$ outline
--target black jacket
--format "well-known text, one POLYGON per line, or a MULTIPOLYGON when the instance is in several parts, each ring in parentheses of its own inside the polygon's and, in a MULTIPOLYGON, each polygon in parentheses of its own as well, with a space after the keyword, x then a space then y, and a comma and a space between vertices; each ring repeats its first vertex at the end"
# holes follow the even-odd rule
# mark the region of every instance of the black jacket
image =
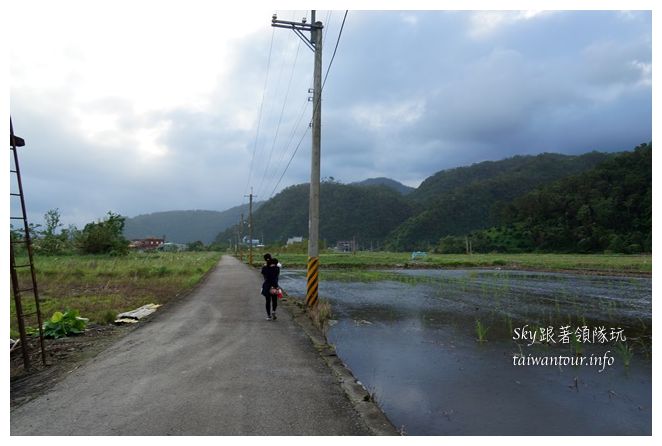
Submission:
POLYGON ((278 287, 278 281, 280 270, 279 266, 262 266, 261 272, 265 280, 264 281, 262 287, 262 295, 269 296, 269 291, 271 287, 278 287))

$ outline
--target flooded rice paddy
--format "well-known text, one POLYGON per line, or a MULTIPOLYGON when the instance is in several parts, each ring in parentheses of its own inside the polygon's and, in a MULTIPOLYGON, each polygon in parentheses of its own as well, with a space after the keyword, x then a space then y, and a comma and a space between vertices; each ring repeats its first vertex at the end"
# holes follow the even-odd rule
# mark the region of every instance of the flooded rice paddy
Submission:
MULTIPOLYGON (((652 435, 651 278, 595 276, 557 273, 488 270, 395 270, 363 272, 343 271, 326 273, 320 284, 320 295, 332 304, 334 322, 326 335, 341 359, 368 390, 395 426, 409 435, 652 435)), ((305 295, 305 271, 282 271, 281 284, 289 294, 305 295)))

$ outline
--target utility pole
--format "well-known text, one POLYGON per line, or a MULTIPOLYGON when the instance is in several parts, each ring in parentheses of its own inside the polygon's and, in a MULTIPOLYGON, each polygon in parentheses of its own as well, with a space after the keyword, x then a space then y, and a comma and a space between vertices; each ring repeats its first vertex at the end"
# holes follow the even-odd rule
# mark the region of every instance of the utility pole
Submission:
POLYGON ((248 195, 249 199, 249 221, 248 225, 249 233, 249 249, 248 262, 252 267, 253 261, 253 245, 252 232, 253 226, 252 221, 252 217, 253 197, 255 197, 252 192, 253 190, 251 187, 251 193, 248 195))
POLYGON ((240 261, 243 262, 243 250, 241 244, 243 240, 243 231, 244 215, 245 214, 241 213, 241 217, 239 225, 238 243, 238 247, 239 251, 240 261))
POLYGON ((319 245, 319 216, 320 182, 321 134, 321 102, 322 84, 321 80, 322 70, 322 35, 323 23, 315 20, 315 10, 311 10, 311 24, 307 24, 305 18, 300 22, 293 22, 278 20, 275 13, 272 18, 272 26, 276 27, 292 29, 314 53, 313 111, 312 124, 312 140, 311 173, 309 201, 309 225, 306 304, 311 307, 316 306, 318 299, 319 245), (304 36, 303 31, 310 31, 310 39, 304 36))

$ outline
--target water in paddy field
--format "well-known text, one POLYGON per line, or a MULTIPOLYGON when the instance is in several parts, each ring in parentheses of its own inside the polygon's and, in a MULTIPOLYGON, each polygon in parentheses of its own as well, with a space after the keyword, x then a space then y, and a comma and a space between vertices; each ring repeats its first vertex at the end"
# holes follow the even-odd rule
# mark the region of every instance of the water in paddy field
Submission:
MULTIPOLYGON (((651 278, 598 276, 554 273, 486 270, 401 270, 380 272, 368 282, 344 281, 340 272, 333 280, 320 281, 320 296, 331 302, 335 322, 326 335, 341 359, 370 392, 393 424, 410 435, 652 435, 651 278), (521 336, 536 331, 536 343, 521 336), (570 365, 583 359, 584 365, 570 365), (541 333, 548 337, 540 342, 541 333), (572 340, 577 332, 580 340, 572 340)), ((305 295, 305 272, 283 270, 280 284, 290 295, 305 295)))

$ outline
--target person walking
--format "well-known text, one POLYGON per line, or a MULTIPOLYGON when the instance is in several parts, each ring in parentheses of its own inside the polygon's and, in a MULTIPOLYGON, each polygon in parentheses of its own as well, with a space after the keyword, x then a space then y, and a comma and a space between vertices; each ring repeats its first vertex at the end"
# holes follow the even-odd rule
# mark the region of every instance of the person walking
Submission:
POLYGON ((277 259, 270 257, 267 260, 267 255, 265 255, 266 265, 262 267, 261 272, 264 278, 261 294, 265 297, 265 306, 267 315, 266 320, 277 320, 276 312, 278 297, 278 292, 279 286, 278 282, 280 270, 277 259))

